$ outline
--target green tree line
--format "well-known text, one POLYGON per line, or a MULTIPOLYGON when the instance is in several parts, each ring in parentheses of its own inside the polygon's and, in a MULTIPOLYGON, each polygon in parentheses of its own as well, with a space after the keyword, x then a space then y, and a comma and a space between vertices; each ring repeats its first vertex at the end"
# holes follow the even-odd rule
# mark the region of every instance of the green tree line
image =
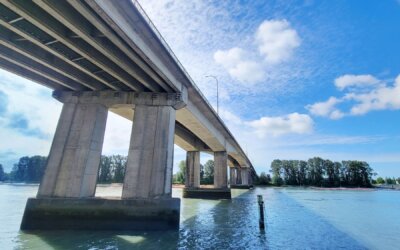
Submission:
POLYGON ((295 160, 282 160, 276 159, 271 163, 272 183, 275 185, 308 185, 313 186, 336 187, 342 186, 351 187, 370 187, 372 183, 373 169, 365 161, 350 161, 334 162, 330 160, 326 160, 319 157, 314 157, 307 161, 295 160))
MULTIPOLYGON (((200 164, 200 184, 203 185, 208 185, 213 184, 214 180, 214 161, 212 160, 208 160, 204 165, 200 164)), ((176 184, 183 184, 185 183, 186 173, 186 162, 187 161, 183 160, 179 162, 178 167, 179 169, 177 173, 173 175, 173 183, 176 184)))
MULTIPOLYGON (((20 182, 33 183, 39 183, 42 179, 47 161, 47 157, 41 156, 24 156, 19 159, 18 163, 14 164, 14 165, 10 173, 5 173, 2 165, 0 163, 0 181, 20 182)), ((127 157, 119 155, 113 155, 109 156, 102 156, 100 163, 98 177, 98 183, 113 183, 111 182, 121 183, 123 182, 127 160, 127 157)))

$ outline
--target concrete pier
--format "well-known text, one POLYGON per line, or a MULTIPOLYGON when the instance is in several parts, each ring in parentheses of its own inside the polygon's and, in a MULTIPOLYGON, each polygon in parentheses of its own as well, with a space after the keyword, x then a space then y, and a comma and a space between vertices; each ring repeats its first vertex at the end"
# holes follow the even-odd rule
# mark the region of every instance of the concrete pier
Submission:
POLYGON ((122 198, 152 198, 171 197, 172 186, 173 151, 174 143, 173 145, 175 122, 175 110, 169 106, 152 106, 138 105, 135 109, 135 113, 133 121, 131 140, 128 154, 128 158, 122 194, 122 198))
POLYGON ((198 151, 189 151, 187 152, 186 163, 186 173, 185 184, 185 188, 199 188, 200 186, 200 152, 198 151))
POLYGON ((180 199, 171 197, 172 189, 172 177, 175 119, 176 108, 182 108, 180 95, 174 94, 135 94, 123 92, 117 94, 106 91, 98 93, 66 92, 55 93, 54 96, 64 104, 51 149, 45 172, 37 197, 28 200, 22 224, 20 229, 91 229, 114 230, 154 230, 175 229, 179 228, 180 199), (108 110, 116 105, 134 109, 134 116, 127 165, 123 187, 122 197, 118 199, 99 199, 94 197, 108 110))
POLYGON ((229 186, 234 189, 249 189, 253 187, 252 182, 250 182, 251 178, 251 177, 249 173, 249 168, 238 168, 238 175, 240 176, 239 180, 241 181, 233 185, 229 186))
POLYGON ((90 197, 94 196, 103 142, 108 110, 105 106, 99 103, 86 104, 84 103, 68 103, 64 104, 53 141, 45 173, 38 192, 38 197, 90 197))
MULTIPOLYGON (((183 191, 183 197, 186 198, 211 199, 231 199, 231 192, 228 187, 227 170, 227 154, 224 150, 219 152, 214 152, 214 188, 199 188, 199 186, 191 186, 191 167, 193 162, 190 158, 192 157, 193 152, 187 152, 188 156, 186 174, 186 183, 185 187, 183 191)), ((200 168, 196 168, 196 175, 200 173, 200 168)), ((195 162, 200 166, 200 163, 195 162)))

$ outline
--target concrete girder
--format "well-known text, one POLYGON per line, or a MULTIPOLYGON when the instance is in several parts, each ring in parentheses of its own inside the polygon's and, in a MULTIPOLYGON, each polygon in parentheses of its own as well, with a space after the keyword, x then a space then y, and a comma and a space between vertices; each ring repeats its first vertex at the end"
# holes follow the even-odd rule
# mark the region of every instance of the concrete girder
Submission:
MULTIPOLYGON (((14 47, 20 45, 29 48, 29 50, 34 50, 39 52, 30 54, 34 57, 30 59, 47 64, 50 59, 54 61, 54 65, 50 64, 50 68, 61 73, 64 72, 68 72, 84 85, 93 90, 100 90, 105 88, 106 86, 114 90, 124 89, 115 84, 110 84, 105 80, 95 74, 58 51, 46 45, 46 42, 40 40, 36 37, 29 33, 22 31, 2 20, 0 20, 0 24, 14 33, 18 37, 24 39, 18 39, 12 43, 14 47), (19 41, 24 43, 15 43, 19 41)), ((11 10, 19 15, 24 15, 24 18, 34 25, 39 23, 17 7, 5 0, 0 0, 1 3, 11 10)))
POLYGON ((54 89, 56 88, 61 90, 66 87, 62 86, 61 86, 54 82, 50 80, 49 79, 37 74, 17 65, 16 65, 4 60, 0 60, 0 68, 2 68, 17 75, 21 76, 32 81, 49 88, 54 89))
POLYGON ((133 109, 136 105, 157 106, 170 106, 175 109, 179 109, 185 106, 187 101, 187 96, 182 93, 159 93, 143 92, 139 93, 133 92, 104 91, 53 91, 53 97, 64 103, 100 103, 105 106, 109 108, 120 107, 124 107, 133 109))
POLYGON ((174 91, 181 91, 185 87, 181 79, 176 77, 175 74, 178 69, 174 62, 171 64, 170 58, 162 58, 166 55, 170 56, 163 45, 144 21, 142 16, 136 9, 131 1, 127 0, 121 0, 115 5, 112 1, 104 0, 84 0, 110 27, 138 54, 165 80, 174 91), (176 67, 173 69, 170 67, 176 67))
POLYGON ((29 58, 19 54, 16 52, 0 44, 0 58, 23 68, 28 71, 31 71, 56 83, 60 85, 75 91, 84 90, 84 86, 77 82, 57 72, 51 70, 45 66, 38 63, 29 58))
MULTIPOLYGON (((156 92, 163 91, 157 83, 156 83, 137 66, 132 63, 128 57, 111 43, 98 36, 93 36, 93 30, 95 27, 88 21, 84 18, 71 6, 65 1, 39 0, 34 0, 35 3, 45 11, 58 20, 71 30, 87 43, 97 50, 92 50, 92 53, 103 69, 106 68, 112 75, 126 84, 130 87, 137 91, 143 90, 138 84, 133 86, 132 82, 137 82, 141 84, 151 91, 156 92)), ((81 39, 76 39, 75 44, 79 43, 81 39)), ((65 39, 60 41, 63 42, 69 38, 63 37, 65 39)), ((85 46, 80 46, 82 51, 85 46)))
POLYGON ((79 13, 93 24, 103 35, 125 54, 131 60, 146 73, 165 90, 168 92, 172 91, 171 87, 165 83, 163 79, 162 79, 137 55, 135 51, 128 47, 124 41, 114 33, 114 31, 109 28, 98 16, 98 15, 93 12, 87 5, 80 1, 71 0, 67 0, 70 5, 76 9, 79 13))
POLYGON ((84 86, 92 90, 100 90, 104 88, 103 85, 78 70, 52 54, 31 43, 23 42, 14 42, 4 37, 11 34, 11 32, 6 30, 0 26, 0 44, 19 53, 20 54, 43 65, 80 83, 84 86))
MULTIPOLYGON (((1 0, 1 3, 23 17, 25 19, 55 39, 50 42, 59 42, 63 44, 80 56, 89 61, 131 89, 137 91, 142 91, 146 89, 134 78, 130 76, 116 64, 111 61, 105 56, 89 45, 79 39, 75 39, 67 36, 68 28, 64 26, 69 23, 61 23, 44 10, 30 1, 10 2, 6 0, 1 0)), ((60 58, 77 67, 81 67, 78 63, 62 55, 60 58)), ((122 88, 115 88, 112 83, 106 81, 102 82, 113 89, 117 90, 122 88)), ((55 51, 50 48, 48 43, 41 44, 51 52, 55 51)), ((91 75, 93 77, 97 77, 93 72, 87 71, 86 73, 91 75)))

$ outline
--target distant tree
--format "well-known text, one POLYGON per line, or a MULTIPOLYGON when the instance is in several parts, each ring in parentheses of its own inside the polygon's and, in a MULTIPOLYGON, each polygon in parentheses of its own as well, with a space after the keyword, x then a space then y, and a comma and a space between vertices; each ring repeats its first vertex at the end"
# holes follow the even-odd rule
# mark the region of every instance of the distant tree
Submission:
POLYGON ((396 179, 398 185, 399 183, 400 185, 400 177, 399 177, 396 179))
POLYGON ((204 177, 204 165, 200 164, 200 179, 201 181, 204 177))
POLYGON ((271 162, 271 168, 270 172, 272 173, 272 184, 275 185, 279 186, 283 184, 282 174, 283 172, 283 164, 281 160, 277 159, 276 159, 271 162))
POLYGON ((112 178, 114 183, 123 183, 124 179, 127 162, 127 157, 125 156, 118 155, 114 155, 112 156, 113 172, 113 178, 112 178))
POLYGON ((299 161, 298 164, 298 184, 301 185, 307 185, 308 183, 307 176, 308 170, 308 166, 306 161, 299 161))
POLYGON ((201 180, 201 184, 213 184, 214 180, 214 162, 213 160, 209 160, 205 163, 204 168, 204 174, 202 179, 201 180))
POLYGON ((20 182, 24 182, 39 183, 44 173, 44 170, 46 165, 47 157, 41 156, 34 156, 30 157, 26 156, 20 158, 18 163, 14 164, 13 168, 9 176, 11 181, 20 182))
POLYGON ((265 173, 266 172, 261 172, 261 173, 258 179, 258 184, 261 185, 269 185, 271 183, 271 179, 270 175, 265 173))
POLYGON ((4 181, 6 177, 6 176, 4 172, 4 170, 2 164, 0 164, 0 181, 4 181))
POLYGON ((321 186, 323 182, 324 170, 324 160, 319 157, 315 157, 308 160, 309 174, 310 184, 316 186, 321 186))
POLYGON ((396 182, 395 178, 386 177, 385 179, 385 183, 389 185, 393 185, 397 183, 396 182))
POLYGON ((179 162, 178 167, 179 168, 178 172, 174 175, 173 182, 179 184, 183 184, 185 183, 186 171, 186 162, 187 161, 183 160, 179 162))
POLYGON ((376 180, 377 184, 384 184, 385 182, 385 181, 382 177, 378 177, 376 180))
POLYGON ((112 179, 112 157, 110 156, 101 156, 100 163, 99 171, 98 176, 98 183, 111 183, 112 179))
POLYGON ((332 161, 328 160, 324 160, 323 163, 323 168, 325 169, 326 177, 327 175, 327 180, 326 182, 327 186, 331 187, 335 186, 335 165, 332 161))

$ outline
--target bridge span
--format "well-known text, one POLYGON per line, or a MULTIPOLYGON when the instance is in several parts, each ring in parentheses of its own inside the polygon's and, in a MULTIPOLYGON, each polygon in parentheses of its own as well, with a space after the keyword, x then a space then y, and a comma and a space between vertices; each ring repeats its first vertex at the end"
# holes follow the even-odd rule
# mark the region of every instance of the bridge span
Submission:
POLYGON ((49 228, 92 228, 123 229, 176 227, 179 223, 180 200, 171 198, 174 143, 187 151, 187 172, 184 197, 203 198, 230 198, 230 187, 248 187, 256 177, 256 173, 249 159, 222 120, 207 101, 137 2, 128 0, 0 0, 0 67, 55 90, 52 96, 64 104, 51 147, 44 177, 40 185, 37 197, 28 200, 22 225, 22 229, 49 228), (122 196, 119 200, 94 199, 98 171, 108 111, 113 112, 132 121, 132 130, 122 196), (207 152, 214 155, 214 189, 200 189, 200 152, 207 152), (111 213, 121 216, 112 223, 106 215, 111 213), (229 187, 227 171, 229 167, 230 179, 229 187), (91 224, 81 220, 96 222, 91 224))

